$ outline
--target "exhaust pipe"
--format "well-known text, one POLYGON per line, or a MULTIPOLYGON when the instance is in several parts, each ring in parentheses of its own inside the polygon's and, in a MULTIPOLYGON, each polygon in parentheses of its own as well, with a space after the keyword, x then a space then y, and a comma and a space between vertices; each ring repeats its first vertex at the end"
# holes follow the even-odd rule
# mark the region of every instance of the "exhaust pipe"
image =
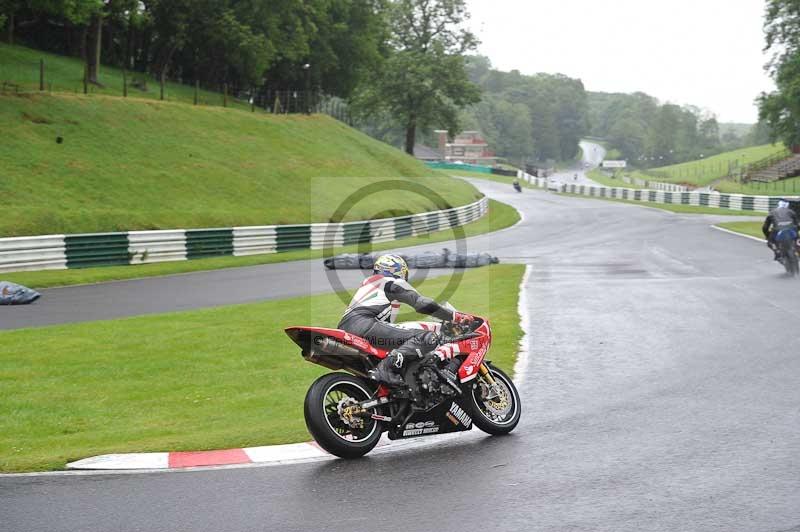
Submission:
POLYGON ((314 344, 318 350, 324 353, 332 355, 352 357, 363 357, 364 355, 359 350, 327 337, 316 337, 314 340, 314 344))

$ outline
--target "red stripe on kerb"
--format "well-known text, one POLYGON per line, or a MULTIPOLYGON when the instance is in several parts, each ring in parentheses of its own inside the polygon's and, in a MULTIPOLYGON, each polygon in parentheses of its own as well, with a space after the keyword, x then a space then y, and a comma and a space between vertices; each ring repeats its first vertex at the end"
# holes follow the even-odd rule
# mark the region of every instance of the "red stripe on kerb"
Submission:
POLYGON ((251 461, 243 449, 232 449, 228 450, 209 451, 189 452, 170 452, 168 462, 170 468, 179 468, 205 466, 237 464, 250 463, 251 461))

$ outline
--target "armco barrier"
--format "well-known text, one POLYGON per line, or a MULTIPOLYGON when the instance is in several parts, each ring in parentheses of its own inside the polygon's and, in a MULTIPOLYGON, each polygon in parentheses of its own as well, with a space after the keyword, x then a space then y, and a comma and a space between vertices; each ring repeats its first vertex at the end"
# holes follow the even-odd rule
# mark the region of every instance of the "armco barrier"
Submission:
POLYGON ((660 190, 648 190, 582 185, 558 183, 556 188, 558 192, 615 199, 666 204, 674 204, 759 212, 767 212, 775 208, 780 198, 775 196, 756 196, 737 194, 724 194, 716 192, 700 192, 696 191, 682 192, 672 192, 660 190))
POLYGON ((488 197, 471 204, 451 209, 391 218, 335 224, 325 223, 297 225, 149 231, 72 235, 53 235, 26 237, 0 238, 0 272, 23 271, 153 263, 226 255, 242 256, 375 242, 386 242, 411 236, 421 235, 470 223, 484 216, 488 209, 488 197))

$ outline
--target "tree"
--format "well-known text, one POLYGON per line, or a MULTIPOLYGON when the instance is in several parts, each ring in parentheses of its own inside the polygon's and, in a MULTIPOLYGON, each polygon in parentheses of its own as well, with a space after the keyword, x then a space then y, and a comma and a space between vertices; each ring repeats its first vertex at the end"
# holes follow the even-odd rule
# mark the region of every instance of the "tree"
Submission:
POLYGON ((464 0, 394 0, 388 7, 388 19, 391 30, 388 56, 357 99, 361 103, 362 111, 368 113, 385 111, 404 127, 405 133, 405 151, 412 155, 418 129, 435 125, 455 132, 458 128, 459 110, 480 100, 480 90, 467 78, 464 54, 476 47, 477 42, 473 34, 460 27, 469 17, 464 0))
POLYGON ((759 99, 759 119, 766 122, 771 130, 771 140, 780 139, 788 146, 800 145, 800 0, 768 0, 764 27, 766 43, 765 51, 772 51, 773 55, 766 68, 776 82, 777 90, 771 93, 762 93, 759 99))
POLYGON ((7 23, 6 30, 6 39, 7 43, 13 45, 14 43, 15 15, 24 5, 23 0, 0 0, 0 27, 7 23))
POLYGON ((719 125, 716 117, 713 115, 700 122, 698 130, 698 140, 706 152, 716 149, 720 146, 720 134, 719 125))
POLYGON ((97 84, 97 74, 101 41, 102 23, 102 13, 106 3, 102 0, 29 0, 28 4, 32 9, 58 17, 73 25, 81 27, 80 47, 81 51, 81 56, 86 64, 88 80, 97 84), (90 24, 93 29, 91 40, 91 52, 89 48, 89 34, 90 24))

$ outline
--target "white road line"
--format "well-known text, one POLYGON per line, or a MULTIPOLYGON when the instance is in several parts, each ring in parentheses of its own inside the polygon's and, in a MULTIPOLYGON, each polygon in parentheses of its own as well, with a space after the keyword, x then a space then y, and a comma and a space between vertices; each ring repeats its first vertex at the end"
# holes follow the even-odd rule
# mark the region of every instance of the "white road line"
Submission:
POLYGON ((762 243, 766 243, 766 240, 764 239, 741 233, 724 228, 720 227, 716 225, 711 225, 710 227, 716 230, 727 233, 737 236, 757 241, 762 243))
POLYGON ((521 385, 525 378, 528 366, 530 335, 530 318, 528 308, 528 291, 527 287, 529 279, 533 271, 533 265, 527 264, 519 289, 518 308, 518 312, 520 316, 520 326, 523 331, 523 335, 520 340, 517 360, 513 368, 514 374, 514 381, 517 386, 521 385))

